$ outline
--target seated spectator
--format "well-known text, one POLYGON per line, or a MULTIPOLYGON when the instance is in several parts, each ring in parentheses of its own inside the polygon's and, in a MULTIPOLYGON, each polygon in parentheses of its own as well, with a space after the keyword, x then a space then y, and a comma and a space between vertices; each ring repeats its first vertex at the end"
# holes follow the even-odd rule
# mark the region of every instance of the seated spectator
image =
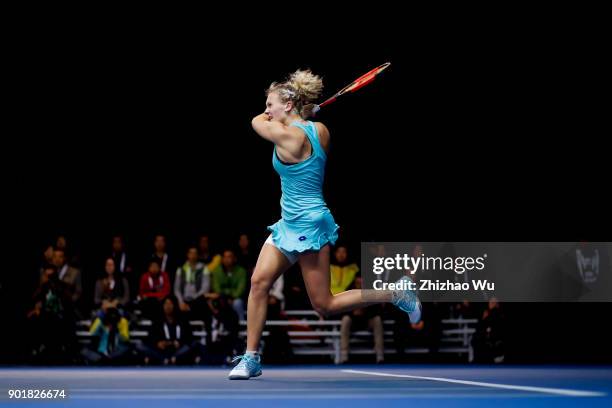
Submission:
POLYGON ((246 269, 249 275, 251 274, 255 266, 257 259, 257 254, 251 246, 250 239, 247 234, 244 233, 239 236, 237 254, 237 263, 242 266, 246 269))
POLYGON ((218 295, 217 299, 213 299, 208 303, 212 313, 212 329, 210 347, 207 348, 211 362, 221 362, 241 348, 238 342, 239 319, 243 319, 245 315, 244 303, 241 297, 246 287, 246 271, 241 267, 237 265, 233 251, 225 250, 221 263, 212 273, 212 279, 213 293, 218 295))
POLYGON ((126 318, 121 316, 118 310, 114 308, 109 308, 106 312, 103 317, 97 317, 93 322, 89 331, 97 343, 95 350, 88 348, 82 349, 82 354, 88 363, 114 365, 127 363, 131 349, 129 341, 129 333, 128 322, 126 318))
POLYGON ((139 347, 140 351, 144 353, 145 357, 145 364, 154 363, 173 364, 199 363, 203 349, 202 345, 193 336, 191 327, 188 322, 181 318, 179 314, 178 304, 176 298, 169 296, 163 300, 163 315, 161 319, 155 322, 151 334, 151 341, 147 344, 139 347))
POLYGON ((237 250, 236 249, 237 260, 237 264, 242 266, 246 269, 247 273, 247 284, 244 293, 243 297, 243 301, 246 302, 250 291, 250 282, 255 266, 257 259, 257 253, 252 249, 249 237, 247 234, 244 233, 239 236, 237 250))
POLYGON ((115 262, 117 272, 120 274, 126 274, 131 272, 132 268, 129 262, 125 248, 124 240, 121 235, 115 235, 112 239, 112 251, 111 256, 115 262))
POLYGON ((112 237, 112 248, 110 257, 114 260, 116 272, 116 275, 123 278, 126 278, 130 289, 130 293, 136 293, 138 286, 138 277, 133 269, 131 262, 126 251, 123 237, 120 235, 116 235, 112 237))
POLYGON ((211 309, 210 302, 220 296, 211 292, 211 274, 206 265, 198 261, 198 251, 197 247, 193 246, 188 248, 187 255, 187 260, 184 265, 177 269, 176 276, 174 283, 174 294, 178 300, 179 310, 184 313, 191 319, 204 319, 208 342, 210 342, 211 326, 211 309))
POLYGON ((334 262, 330 263, 330 275, 331 281, 330 288, 333 295, 337 294, 345 291, 352 285, 359 270, 357 264, 348 262, 348 251, 345 245, 338 245, 334 252, 334 262))
POLYGON ((205 264, 210 271, 212 271, 218 267, 221 263, 221 255, 214 253, 210 248, 209 235, 202 235, 199 239, 199 261, 205 264))
POLYGON ((83 287, 81 270, 69 263, 65 248, 66 244, 65 238, 61 235, 57 241, 62 246, 53 250, 53 263, 57 268, 58 279, 64 282, 69 293, 71 304, 71 309, 75 314, 78 319, 85 315, 83 314, 84 306, 82 296, 83 287))
POLYGON ((211 322, 211 334, 207 338, 207 352, 208 362, 212 364, 221 364, 225 362, 240 349, 243 348, 239 343, 238 335, 239 329, 239 321, 238 316, 232 307, 228 302, 228 297, 221 296, 216 299, 211 301, 210 305, 212 317, 211 322))
MULTIPOLYGON (((351 330, 362 330, 367 328, 373 332, 376 363, 382 363, 384 360, 384 336, 382 318, 381 319, 382 309, 381 305, 373 305, 362 308, 355 309, 348 313, 343 315, 341 321, 341 347, 340 363, 346 363, 348 360, 350 345, 350 334, 351 330)), ((353 288, 358 289, 362 289, 362 278, 359 276, 355 278, 353 288)))
POLYGON ((505 336, 504 330, 505 324, 505 317, 499 303, 496 298, 491 298, 488 303, 488 308, 482 313, 482 318, 479 322, 472 340, 472 344, 474 348, 474 356, 476 362, 485 363, 502 363, 505 358, 505 346, 504 342, 505 336))
POLYGON ((166 272, 171 279, 174 280, 174 273, 176 269, 176 264, 172 258, 168 255, 167 248, 166 239, 165 235, 159 234, 155 236, 154 243, 154 252, 152 255, 151 260, 156 261, 159 265, 162 272, 166 272))
POLYGON ((129 285, 127 279, 118 274, 114 258, 108 257, 105 263, 105 276, 97 280, 95 287, 94 300, 94 305, 96 309, 102 308, 103 311, 109 308, 116 308, 120 310, 124 310, 128 303, 130 298, 130 294, 129 285))
MULTIPOLYGON (((383 328, 381 316, 382 308, 378 305, 373 305, 368 307, 356 309, 343 315, 341 319, 341 351, 340 362, 345 364, 348 360, 351 328, 359 330, 367 327, 374 332, 374 348, 376 356, 376 362, 381 363, 384 359, 384 349, 383 328)), ((361 289, 361 277, 357 276, 360 268, 354 263, 349 263, 348 251, 345 245, 338 245, 334 252, 334 262, 330 264, 330 289, 334 295, 345 291, 351 288, 361 289)))
POLYGON ((161 300, 170 295, 170 285, 168 273, 161 271, 160 264, 156 259, 149 262, 148 271, 143 274, 140 281, 139 300, 139 305, 145 317, 152 319, 156 319, 159 315, 161 311, 161 300))
POLYGON ((66 255, 63 249, 55 248, 53 255, 53 263, 57 269, 58 279, 65 283, 70 295, 70 298, 74 306, 77 307, 82 294, 82 287, 81 272, 80 270, 69 265, 66 260, 66 255))
POLYGON ((67 248, 67 240, 65 236, 66 235, 59 235, 56 240, 55 248, 63 251, 66 252, 67 248))
POLYGON ((67 284, 59 279, 55 265, 44 265, 39 285, 33 295, 33 308, 27 313, 29 334, 27 338, 31 340, 30 351, 34 362, 41 362, 47 364, 55 364, 66 363, 73 355, 76 349, 76 338, 74 326, 75 321, 70 290, 67 284))
POLYGON ((78 255, 74 251, 72 246, 69 247, 67 237, 64 235, 59 235, 56 240, 55 249, 58 249, 64 251, 65 257, 69 264, 78 268, 80 264, 80 260, 78 255))
POLYGON ((225 298, 228 304, 230 304, 240 320, 244 320, 245 316, 245 311, 244 302, 242 299, 246 286, 247 274, 244 268, 236 264, 236 258, 234 252, 228 249, 224 251, 221 265, 220 265, 212 272, 213 276, 213 291, 225 298))
POLYGON ((198 260, 198 249, 194 246, 188 248, 186 261, 182 266, 177 269, 176 276, 174 283, 174 293, 179 303, 179 307, 182 312, 195 312, 193 317, 202 318, 201 314, 203 314, 207 299, 213 299, 219 296, 211 292, 211 274, 206 265, 198 260), (194 307, 200 311, 193 311, 194 307))

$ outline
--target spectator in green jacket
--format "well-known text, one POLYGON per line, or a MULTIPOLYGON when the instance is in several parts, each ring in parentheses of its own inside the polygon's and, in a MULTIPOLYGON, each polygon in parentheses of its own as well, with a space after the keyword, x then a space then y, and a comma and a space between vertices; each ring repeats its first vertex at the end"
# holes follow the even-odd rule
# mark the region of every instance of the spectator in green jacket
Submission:
POLYGON ((212 273, 212 280, 213 292, 217 293, 226 299, 238 316, 240 320, 244 320, 245 316, 245 309, 242 297, 245 291, 247 283, 247 272, 243 267, 236 264, 236 256, 232 250, 226 249, 223 253, 221 265, 214 269, 212 273))

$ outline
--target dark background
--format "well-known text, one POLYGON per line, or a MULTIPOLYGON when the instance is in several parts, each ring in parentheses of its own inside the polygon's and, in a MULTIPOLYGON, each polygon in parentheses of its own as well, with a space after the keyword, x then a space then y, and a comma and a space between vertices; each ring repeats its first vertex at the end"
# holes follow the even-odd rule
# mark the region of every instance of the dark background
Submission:
MULTIPOLYGON (((218 247, 233 243, 238 233, 247 230, 257 241, 266 237, 266 228, 280 217, 280 185, 271 165, 272 145, 257 136, 250 127, 250 118, 264 110, 265 90, 273 80, 282 80, 297 68, 309 68, 324 77, 326 97, 361 74, 388 60, 393 65, 372 84, 323 110, 319 118, 331 130, 332 142, 324 194, 345 239, 356 252, 360 241, 553 241, 610 240, 609 179, 609 158, 597 123, 605 111, 598 101, 600 54, 572 35, 507 32, 437 32, 435 28, 418 32, 397 28, 378 37, 342 33, 332 42, 297 36, 281 46, 275 33, 257 32, 233 40, 222 31, 191 36, 150 36, 148 32, 115 33, 109 26, 102 34, 86 34, 58 29, 56 36, 37 35, 27 39, 27 46, 14 45, 16 57, 10 60, 18 92, 13 101, 16 148, 4 152, 16 161, 5 170, 9 190, 6 221, 17 228, 7 233, 14 248, 8 255, 18 265, 3 274, 2 299, 7 327, 18 327, 28 304, 44 246, 62 232, 82 258, 84 279, 94 280, 101 269, 113 233, 125 234, 129 251, 142 257, 150 253, 154 233, 167 233, 170 251, 182 258, 184 246, 206 231, 218 247)), ((612 362, 606 333, 610 304, 515 304, 507 305, 511 341, 510 362, 612 362)), ((3 339, 10 344, 19 343, 18 335, 3 339)))

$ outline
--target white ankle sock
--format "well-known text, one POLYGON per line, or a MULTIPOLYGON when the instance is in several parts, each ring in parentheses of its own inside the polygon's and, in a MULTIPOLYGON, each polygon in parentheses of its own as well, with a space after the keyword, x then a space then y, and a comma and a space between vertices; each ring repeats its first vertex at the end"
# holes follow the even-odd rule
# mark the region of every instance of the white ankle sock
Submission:
POLYGON ((249 356, 250 357, 255 357, 259 355, 260 354, 256 351, 247 351, 249 350, 245 351, 245 355, 249 356))

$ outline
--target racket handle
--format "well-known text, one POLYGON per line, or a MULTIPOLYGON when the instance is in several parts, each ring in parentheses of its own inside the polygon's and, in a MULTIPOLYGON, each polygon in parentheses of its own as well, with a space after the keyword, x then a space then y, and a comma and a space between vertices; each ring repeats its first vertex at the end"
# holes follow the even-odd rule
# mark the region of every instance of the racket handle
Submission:
POLYGON ((336 99, 336 97, 334 96, 325 101, 319 105, 316 106, 323 107, 335 101, 336 99))
POLYGON ((303 107, 302 117, 305 119, 309 117, 314 117, 316 113, 320 110, 320 105, 314 104, 309 104, 303 107))

